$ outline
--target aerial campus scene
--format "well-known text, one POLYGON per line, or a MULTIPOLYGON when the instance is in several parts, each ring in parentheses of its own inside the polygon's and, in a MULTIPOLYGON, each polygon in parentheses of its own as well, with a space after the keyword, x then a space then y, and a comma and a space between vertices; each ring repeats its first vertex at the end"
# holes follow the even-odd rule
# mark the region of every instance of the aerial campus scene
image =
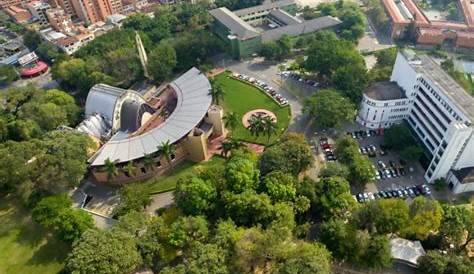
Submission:
POLYGON ((55 274, 252 273, 321 274, 335 273, 474 274, 474 0, 0 0, 0 274, 55 274))

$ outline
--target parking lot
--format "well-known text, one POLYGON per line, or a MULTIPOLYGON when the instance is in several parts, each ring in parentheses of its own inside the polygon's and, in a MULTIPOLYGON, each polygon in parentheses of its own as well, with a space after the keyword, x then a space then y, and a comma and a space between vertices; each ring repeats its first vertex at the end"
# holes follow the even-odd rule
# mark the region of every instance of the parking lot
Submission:
MULTIPOLYGON (((362 130, 359 128, 355 129, 350 129, 345 133, 358 141, 360 154, 367 155, 372 162, 375 171, 374 176, 374 181, 366 185, 364 190, 353 186, 351 190, 355 198, 359 201, 363 201, 368 199, 387 198, 396 197, 410 199, 422 195, 431 195, 431 191, 428 186, 422 186, 426 183, 423 177, 424 171, 418 163, 408 163, 404 161, 400 157, 396 152, 385 149, 384 145, 382 132, 362 130)), ((321 158, 327 161, 332 161, 337 160, 332 147, 334 140, 325 134, 320 134, 312 143, 315 150, 321 158)))

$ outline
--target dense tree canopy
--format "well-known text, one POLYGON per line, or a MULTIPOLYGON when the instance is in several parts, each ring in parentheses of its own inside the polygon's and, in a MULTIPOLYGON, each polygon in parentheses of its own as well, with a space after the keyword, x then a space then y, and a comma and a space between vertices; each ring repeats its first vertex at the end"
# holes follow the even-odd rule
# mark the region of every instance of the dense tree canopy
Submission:
POLYGON ((311 116, 319 127, 328 128, 341 127, 346 122, 352 121, 354 119, 356 112, 354 105, 347 99, 334 90, 328 89, 324 90, 321 90, 305 100, 304 107, 304 111, 311 116))
POLYGON ((325 219, 334 218, 342 218, 349 215, 350 211, 356 206, 356 202, 351 196, 348 182, 344 179, 340 177, 330 177, 328 178, 323 178, 318 182, 316 184, 315 194, 316 198, 314 202, 317 213, 325 219))

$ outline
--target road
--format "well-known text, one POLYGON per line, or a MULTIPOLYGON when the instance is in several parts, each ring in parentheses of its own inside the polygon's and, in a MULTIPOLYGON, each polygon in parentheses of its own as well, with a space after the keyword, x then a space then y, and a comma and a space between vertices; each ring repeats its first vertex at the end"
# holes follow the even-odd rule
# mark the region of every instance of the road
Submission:
POLYGON ((37 77, 32 78, 28 79, 21 79, 14 82, 8 86, 0 87, 0 90, 4 90, 11 87, 23 87, 28 85, 29 84, 33 84, 33 86, 43 89, 47 90, 48 89, 54 89, 59 87, 59 83, 56 80, 52 79, 52 73, 51 75, 50 70, 49 68, 48 72, 37 77))

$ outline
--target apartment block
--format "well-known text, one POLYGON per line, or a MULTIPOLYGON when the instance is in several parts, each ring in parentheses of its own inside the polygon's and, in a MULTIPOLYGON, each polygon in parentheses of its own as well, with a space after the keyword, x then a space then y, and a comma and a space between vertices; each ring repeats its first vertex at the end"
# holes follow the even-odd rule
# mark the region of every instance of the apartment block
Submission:
POLYGON ((470 170, 474 168, 474 128, 472 124, 474 117, 474 98, 451 78, 436 62, 426 55, 416 55, 408 50, 398 53, 391 77, 391 82, 389 88, 382 86, 369 88, 364 94, 357 120, 361 124, 369 128, 384 128, 403 121, 407 121, 413 131, 425 148, 427 154, 431 160, 424 176, 429 183, 439 178, 446 178, 455 192, 474 191, 474 180, 470 181, 465 178, 474 178, 474 176, 460 176, 460 180, 452 174, 470 174, 470 170))

